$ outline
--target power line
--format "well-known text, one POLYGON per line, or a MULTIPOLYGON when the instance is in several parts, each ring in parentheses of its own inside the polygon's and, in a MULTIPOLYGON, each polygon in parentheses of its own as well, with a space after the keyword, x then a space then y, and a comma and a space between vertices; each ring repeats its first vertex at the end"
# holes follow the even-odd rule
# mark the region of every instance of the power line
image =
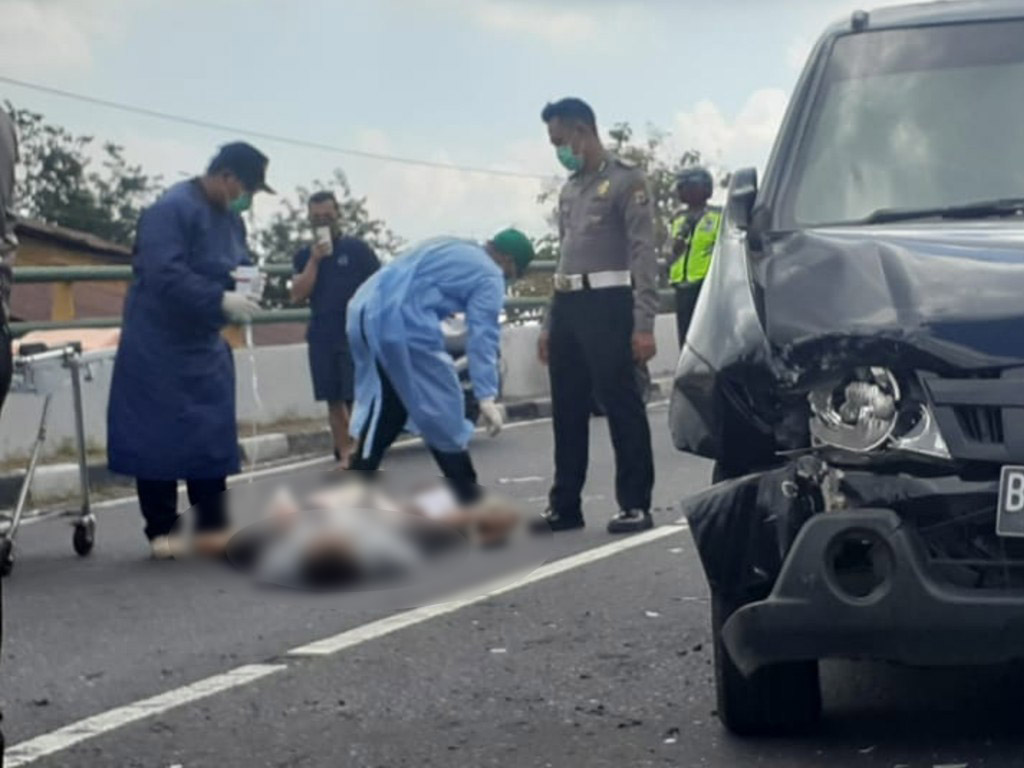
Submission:
POLYGON ((528 173, 439 162, 346 148, 312 141, 226 125, 210 121, 187 117, 99 98, 20 80, 0 75, 0 82, 19 87, 94 105, 166 121, 266 140, 289 145, 378 161, 444 170, 500 177, 547 181, 554 177, 528 173))

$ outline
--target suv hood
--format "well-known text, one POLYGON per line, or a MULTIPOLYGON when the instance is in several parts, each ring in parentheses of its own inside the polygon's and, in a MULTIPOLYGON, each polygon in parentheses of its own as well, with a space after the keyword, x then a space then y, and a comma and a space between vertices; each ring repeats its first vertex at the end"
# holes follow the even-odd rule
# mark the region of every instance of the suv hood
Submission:
POLYGON ((844 359, 860 357, 875 364, 917 353, 928 359, 919 364, 964 369, 992 369, 1024 364, 1024 221, 985 221, 966 224, 941 222, 814 229, 771 237, 766 256, 754 267, 764 288, 760 311, 769 342, 784 366, 826 368, 837 353, 844 359))

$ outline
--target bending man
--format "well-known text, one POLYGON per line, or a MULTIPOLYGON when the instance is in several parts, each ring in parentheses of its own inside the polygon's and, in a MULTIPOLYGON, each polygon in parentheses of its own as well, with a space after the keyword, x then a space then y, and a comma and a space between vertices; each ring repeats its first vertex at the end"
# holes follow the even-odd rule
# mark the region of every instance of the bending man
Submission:
POLYGON ((477 477, 467 448, 474 427, 465 417, 464 396, 451 358, 445 353, 441 324, 442 318, 464 311, 469 329, 467 354, 472 385, 480 404, 481 416, 493 436, 502 428, 501 412, 494 402, 498 387, 497 363, 500 338, 500 316, 504 301, 506 280, 520 276, 535 255, 531 243, 521 232, 508 228, 483 245, 451 238, 440 238, 421 243, 378 271, 361 287, 349 304, 347 330, 356 370, 356 398, 351 431, 359 443, 349 468, 373 472, 409 420, 415 425, 459 499, 465 505, 478 499, 477 477))

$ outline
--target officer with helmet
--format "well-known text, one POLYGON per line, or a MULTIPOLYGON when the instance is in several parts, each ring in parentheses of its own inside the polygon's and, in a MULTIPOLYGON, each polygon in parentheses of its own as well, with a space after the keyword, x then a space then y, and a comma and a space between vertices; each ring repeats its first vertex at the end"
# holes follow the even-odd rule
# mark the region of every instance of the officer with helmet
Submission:
POLYGON ((679 201, 686 207, 672 222, 671 233, 673 260, 670 268, 669 281, 674 289, 679 346, 683 345, 702 284, 710 266, 712 254, 720 227, 721 209, 707 204, 714 190, 713 178, 708 170, 702 167, 696 166, 682 170, 677 177, 676 189, 679 201))

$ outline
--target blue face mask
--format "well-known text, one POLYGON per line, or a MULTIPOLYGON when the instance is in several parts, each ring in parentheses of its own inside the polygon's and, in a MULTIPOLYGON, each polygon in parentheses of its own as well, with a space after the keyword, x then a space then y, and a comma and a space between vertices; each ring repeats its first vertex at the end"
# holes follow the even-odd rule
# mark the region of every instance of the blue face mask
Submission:
POLYGON ((583 166, 583 161, 581 157, 575 154, 572 148, 569 144, 563 144, 556 148, 557 157, 560 163, 570 172, 575 173, 579 171, 583 166))

